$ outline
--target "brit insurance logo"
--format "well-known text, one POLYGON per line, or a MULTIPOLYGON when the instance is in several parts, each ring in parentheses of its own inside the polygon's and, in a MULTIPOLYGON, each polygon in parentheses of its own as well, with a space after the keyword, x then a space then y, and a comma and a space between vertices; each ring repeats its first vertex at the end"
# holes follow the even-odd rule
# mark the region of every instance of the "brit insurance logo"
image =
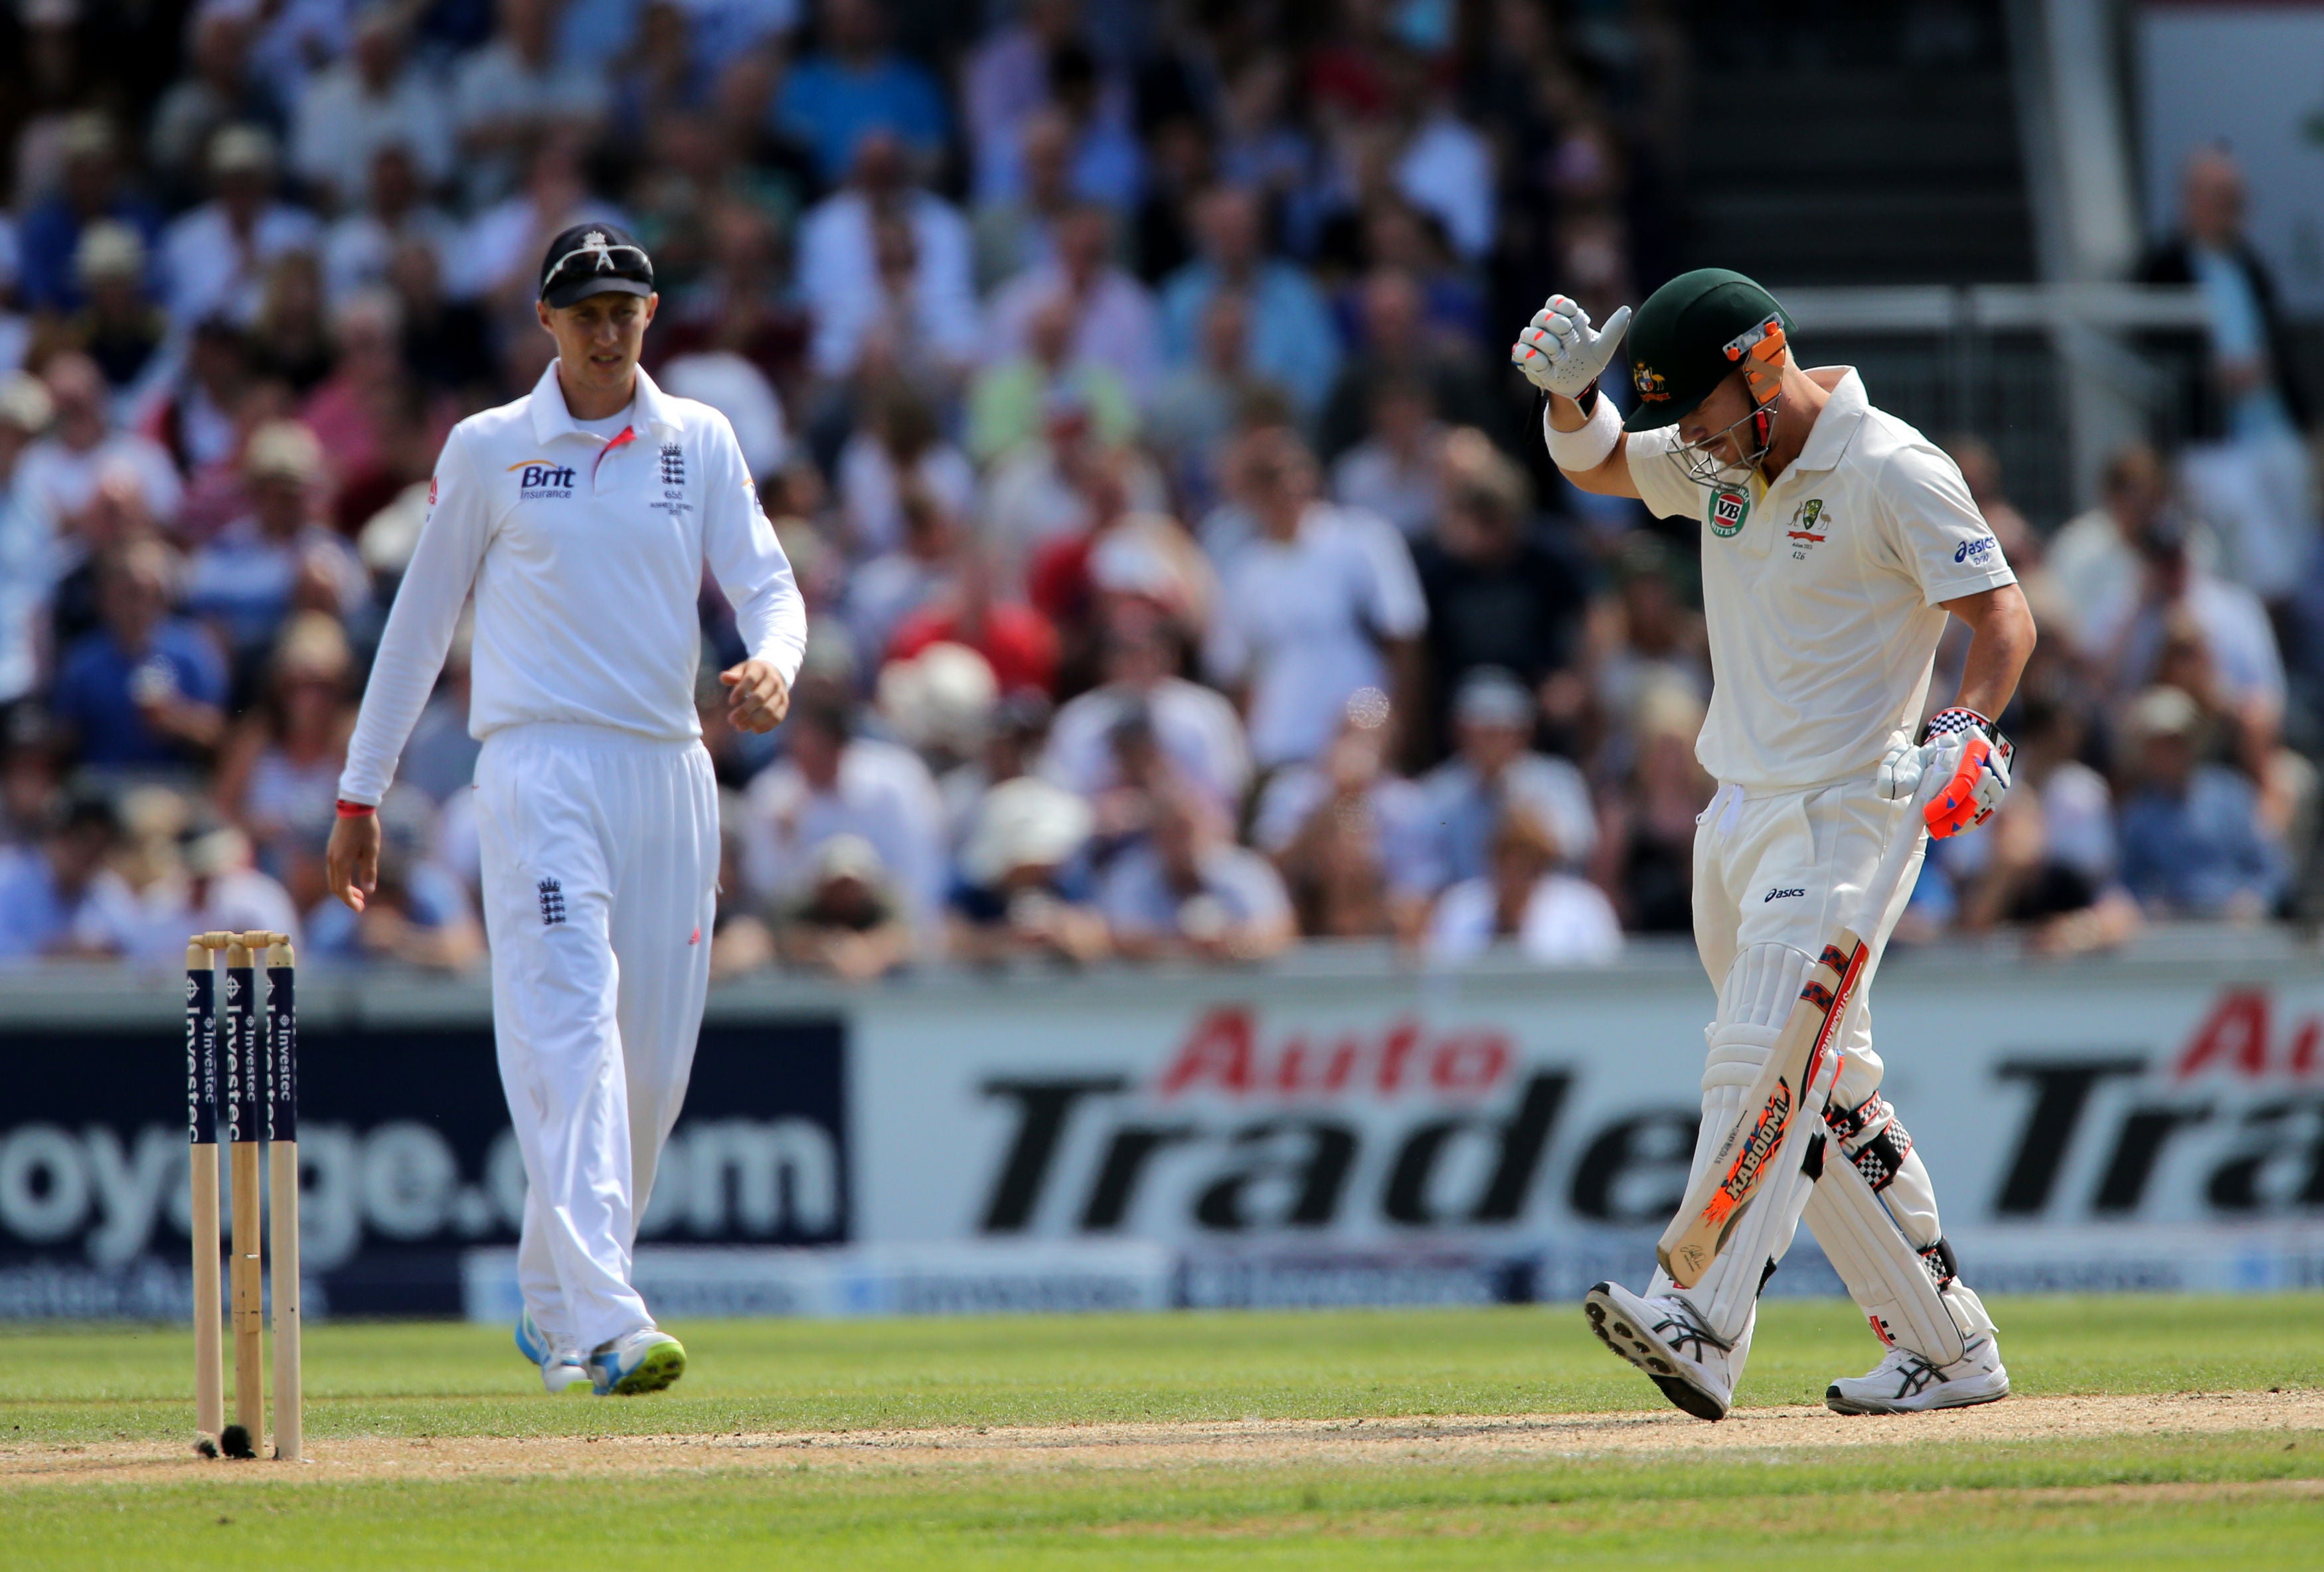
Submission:
POLYGON ((519 475, 519 500, 537 500, 548 498, 570 498, 576 483, 576 470, 544 459, 536 459, 508 465, 508 473, 519 475))
POLYGON ((1746 523, 1752 503, 1748 492, 1737 487, 1720 487, 1711 493, 1708 512, 1708 523, 1714 536, 1723 538, 1731 538, 1739 532, 1746 523))

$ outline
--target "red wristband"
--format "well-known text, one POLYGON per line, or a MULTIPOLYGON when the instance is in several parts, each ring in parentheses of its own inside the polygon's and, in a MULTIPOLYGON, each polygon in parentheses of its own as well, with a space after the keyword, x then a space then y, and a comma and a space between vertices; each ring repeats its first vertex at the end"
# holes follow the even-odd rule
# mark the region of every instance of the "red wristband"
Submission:
POLYGON ((375 805, 352 802, 345 799, 338 799, 336 804, 337 815, 341 818, 351 818, 371 816, 376 813, 375 805))

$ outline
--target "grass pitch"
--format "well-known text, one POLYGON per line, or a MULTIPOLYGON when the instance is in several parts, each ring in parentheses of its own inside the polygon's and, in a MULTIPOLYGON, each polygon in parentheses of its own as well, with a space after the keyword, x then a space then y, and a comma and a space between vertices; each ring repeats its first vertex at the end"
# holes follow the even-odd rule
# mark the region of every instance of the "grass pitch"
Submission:
POLYGON ((1768 1558, 1870 1555, 1888 1567, 2315 1567, 2324 1564, 2324 1298, 2021 1300, 1995 1304, 2018 1396, 1995 1408, 1906 1420, 1840 1420, 1812 1407, 1832 1375, 1866 1368, 1879 1351, 1844 1303, 1780 1301, 1765 1307, 1738 1419, 1716 1428, 1683 1418, 1590 1337, 1572 1306, 1457 1311, 685 1325, 690 1373, 672 1392, 636 1400, 549 1399, 498 1330, 447 1324, 316 1325, 307 1334, 309 1466, 199 1462, 190 1454, 190 1338, 183 1329, 37 1329, 0 1338, 0 1563, 12 1567, 1459 1567, 1579 1565, 1729 1567, 1768 1558))

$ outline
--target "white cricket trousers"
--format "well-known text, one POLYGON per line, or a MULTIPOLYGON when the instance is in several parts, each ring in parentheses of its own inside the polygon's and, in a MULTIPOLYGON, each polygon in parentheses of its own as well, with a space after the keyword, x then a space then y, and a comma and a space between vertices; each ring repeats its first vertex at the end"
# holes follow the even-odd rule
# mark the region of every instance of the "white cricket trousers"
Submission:
POLYGON ((552 1346, 588 1350, 653 1321, 630 1279, 637 1222, 646 1208, 659 1155, 684 1100, 704 1007, 720 844, 716 789, 708 756, 697 740, 663 741, 584 724, 535 723, 499 730, 484 741, 476 769, 481 879, 492 954, 497 1061, 529 1186, 517 1264, 527 1307, 552 1346))

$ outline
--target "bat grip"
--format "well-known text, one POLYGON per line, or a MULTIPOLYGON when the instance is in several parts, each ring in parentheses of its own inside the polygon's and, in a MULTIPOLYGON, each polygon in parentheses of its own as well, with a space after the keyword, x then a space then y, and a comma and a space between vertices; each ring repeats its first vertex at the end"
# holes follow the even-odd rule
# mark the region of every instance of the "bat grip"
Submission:
POLYGON ((1926 772, 1909 802, 1904 823, 1886 846, 1868 879, 1855 929, 1868 943, 1877 933, 1885 913, 1896 894, 1915 851, 1920 849, 1925 829, 1924 811, 1944 785, 1932 772, 1926 772))

